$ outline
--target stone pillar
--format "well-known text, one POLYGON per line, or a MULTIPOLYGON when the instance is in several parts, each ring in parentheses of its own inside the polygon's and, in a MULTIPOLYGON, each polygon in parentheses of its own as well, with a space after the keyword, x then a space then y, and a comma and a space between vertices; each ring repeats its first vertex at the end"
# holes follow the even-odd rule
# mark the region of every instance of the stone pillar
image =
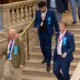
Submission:
POLYGON ((7 6, 7 8, 3 8, 2 11, 2 27, 5 28, 9 26, 10 24, 10 10, 7 6))

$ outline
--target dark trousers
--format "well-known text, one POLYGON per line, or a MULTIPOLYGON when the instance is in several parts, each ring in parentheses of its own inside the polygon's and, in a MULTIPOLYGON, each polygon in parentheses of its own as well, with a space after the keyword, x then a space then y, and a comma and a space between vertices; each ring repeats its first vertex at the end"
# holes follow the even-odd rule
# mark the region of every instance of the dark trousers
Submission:
POLYGON ((64 8, 65 11, 68 10, 68 0, 63 0, 64 8))
POLYGON ((51 46, 52 40, 52 36, 51 36, 46 32, 42 33, 40 33, 39 37, 41 50, 45 60, 47 61, 47 66, 49 66, 51 61, 52 55, 51 46))
POLYGON ((69 70, 70 64, 70 62, 64 62, 64 60, 60 58, 59 58, 55 60, 54 63, 53 67, 54 67, 53 71, 56 76, 58 80, 70 80, 69 70), (62 73, 60 71, 61 69, 62 73))

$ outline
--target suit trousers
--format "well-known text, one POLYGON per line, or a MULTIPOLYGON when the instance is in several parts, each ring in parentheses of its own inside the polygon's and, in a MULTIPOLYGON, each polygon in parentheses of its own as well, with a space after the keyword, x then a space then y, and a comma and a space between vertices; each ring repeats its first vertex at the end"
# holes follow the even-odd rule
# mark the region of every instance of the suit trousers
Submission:
POLYGON ((76 12, 76 4, 78 7, 78 16, 80 16, 80 0, 70 0, 70 2, 72 10, 73 21, 77 21, 76 12))
POLYGON ((44 33, 40 33, 39 37, 41 50, 45 60, 47 61, 47 66, 49 66, 51 61, 52 55, 51 46, 52 40, 52 36, 51 36, 46 32, 42 32, 44 33))
POLYGON ((63 3, 65 11, 68 10, 68 0, 63 0, 63 3))
POLYGON ((7 60, 4 66, 4 70, 3 77, 1 80, 10 80, 14 79, 15 80, 22 80, 21 73, 21 71, 17 68, 13 68, 12 63, 11 61, 7 60))
POLYGON ((52 12, 53 10, 55 14, 58 22, 61 22, 62 20, 63 13, 59 13, 57 9, 55 8, 51 8, 52 12))
POLYGON ((70 80, 69 70, 70 64, 72 62, 66 62, 61 58, 57 58, 54 62, 53 68, 54 66, 53 72, 56 76, 58 80, 70 80))

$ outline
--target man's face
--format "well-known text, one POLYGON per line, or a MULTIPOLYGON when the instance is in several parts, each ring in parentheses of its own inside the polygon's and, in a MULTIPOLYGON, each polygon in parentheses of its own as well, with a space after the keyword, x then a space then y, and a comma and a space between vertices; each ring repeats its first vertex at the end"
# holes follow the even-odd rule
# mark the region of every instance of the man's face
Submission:
POLYGON ((60 22, 59 26, 60 32, 63 33, 66 29, 66 27, 62 24, 60 22))
POLYGON ((46 6, 42 8, 40 8, 40 10, 43 14, 46 10, 46 6))

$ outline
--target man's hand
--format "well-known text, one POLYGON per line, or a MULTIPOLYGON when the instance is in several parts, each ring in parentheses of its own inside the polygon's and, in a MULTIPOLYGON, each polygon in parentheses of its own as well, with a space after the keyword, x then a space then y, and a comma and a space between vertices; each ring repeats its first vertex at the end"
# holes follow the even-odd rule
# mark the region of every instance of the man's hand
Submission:
POLYGON ((20 65, 19 70, 21 70, 25 67, 23 65, 20 65))
POLYGON ((60 56, 62 56, 62 54, 57 54, 60 56))
POLYGON ((38 29, 37 31, 37 28, 34 28, 34 32, 37 33, 38 29))
POLYGON ((64 53, 62 56, 62 58, 66 58, 67 54, 68 53, 64 53))
POLYGON ((55 35, 59 32, 54 32, 54 36, 55 35))

